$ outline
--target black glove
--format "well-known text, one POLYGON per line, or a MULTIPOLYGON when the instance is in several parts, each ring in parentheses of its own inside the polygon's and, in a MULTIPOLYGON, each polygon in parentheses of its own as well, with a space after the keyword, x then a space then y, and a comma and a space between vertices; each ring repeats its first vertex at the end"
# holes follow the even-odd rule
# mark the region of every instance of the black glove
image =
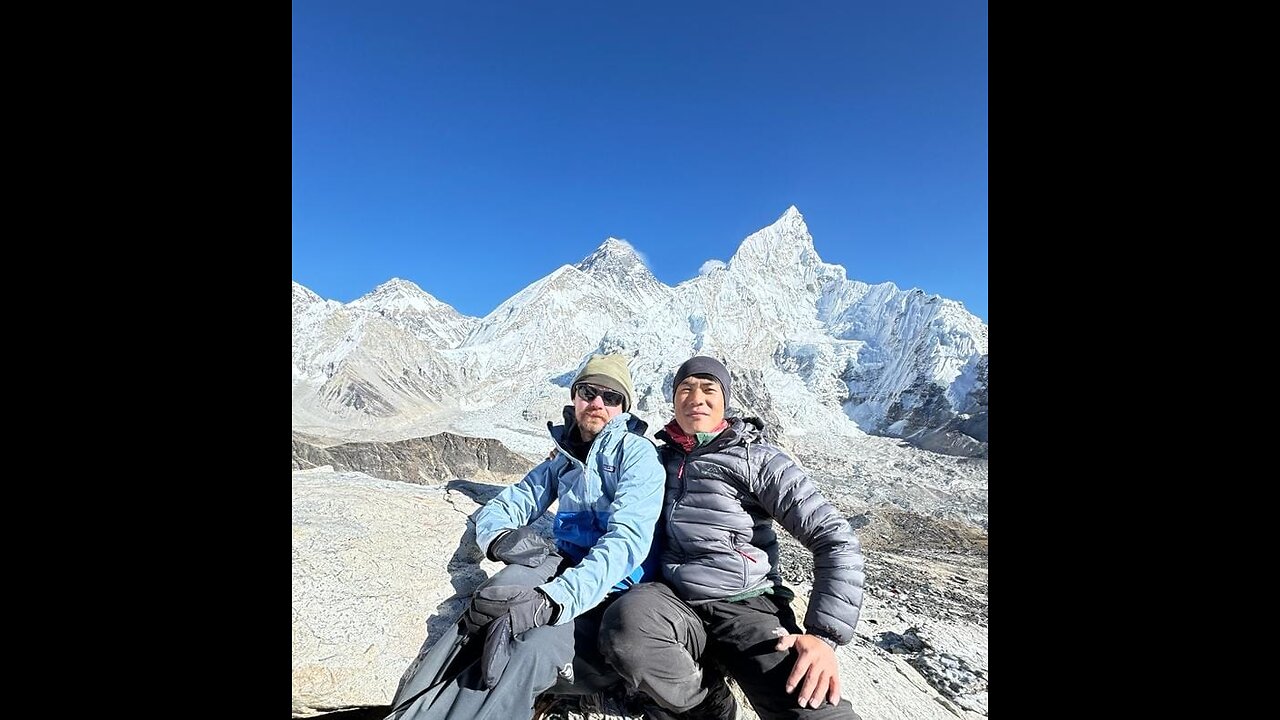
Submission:
POLYGON ((515 637, 532 628, 547 624, 553 615, 554 603, 537 588, 511 585, 495 585, 482 588, 473 597, 469 608, 463 616, 469 633, 474 634, 505 615, 510 617, 510 636, 515 637))
POLYGON ((550 540, 537 534, 529 525, 512 530, 508 530, 492 541, 488 549, 489 559, 510 564, 518 564, 533 568, 540 566, 547 556, 556 549, 550 540))
POLYGON ((554 603, 538 589, 515 586, 490 586, 477 593, 467 614, 469 628, 473 624, 482 627, 487 624, 487 632, 481 662, 482 677, 486 688, 495 688, 510 659, 512 641, 527 630, 547 624, 552 617, 554 603), (486 618, 491 618, 486 624, 486 618))

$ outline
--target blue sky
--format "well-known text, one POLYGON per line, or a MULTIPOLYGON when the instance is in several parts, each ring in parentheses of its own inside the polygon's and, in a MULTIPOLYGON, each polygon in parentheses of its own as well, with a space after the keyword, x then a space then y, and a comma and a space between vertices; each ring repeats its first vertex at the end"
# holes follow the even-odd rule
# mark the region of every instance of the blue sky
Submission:
POLYGON ((609 236, 625 238, 643 254, 657 278, 670 285, 695 276, 705 260, 728 260, 742 239, 796 205, 804 215, 822 259, 845 266, 850 278, 917 288, 961 301, 987 322, 987 3, 950 0, 889 2, 603 2, 532 0, 517 2, 337 2, 305 0, 292 4, 292 278, 328 299, 351 301, 392 277, 406 278, 466 314, 480 316, 559 265, 577 263, 609 236))

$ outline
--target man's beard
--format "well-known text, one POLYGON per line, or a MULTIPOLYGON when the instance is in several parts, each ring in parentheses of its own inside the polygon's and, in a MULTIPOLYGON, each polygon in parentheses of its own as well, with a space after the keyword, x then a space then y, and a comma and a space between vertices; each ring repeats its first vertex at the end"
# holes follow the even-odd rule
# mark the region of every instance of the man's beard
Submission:
POLYGON ((585 412, 576 414, 575 417, 579 430, 580 435, 584 441, 591 439, 601 431, 609 419, 601 414, 585 412))

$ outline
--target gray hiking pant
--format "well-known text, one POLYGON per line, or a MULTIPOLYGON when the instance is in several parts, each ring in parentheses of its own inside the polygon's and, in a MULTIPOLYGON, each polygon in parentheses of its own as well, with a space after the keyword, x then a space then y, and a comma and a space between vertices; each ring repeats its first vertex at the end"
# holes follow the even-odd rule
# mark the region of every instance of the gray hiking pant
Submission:
MULTIPOLYGON (((512 642, 510 661, 495 688, 485 690, 481 678, 480 660, 484 642, 483 636, 468 637, 461 621, 427 650, 409 668, 392 703, 392 711, 386 720, 516 720, 532 717, 535 699, 545 691, 566 694, 586 694, 598 692, 619 681, 619 677, 610 670, 597 649, 600 619, 611 598, 566 625, 535 627, 512 642)), ((539 569, 510 564, 481 585, 538 586, 556 575, 562 557, 552 553, 539 569)))
POLYGON ((778 628, 801 634, 788 601, 768 594, 735 602, 715 601, 692 607, 677 598, 668 586, 658 582, 638 584, 615 601, 603 615, 600 643, 607 660, 630 684, 670 711, 685 712, 701 703, 715 683, 722 681, 712 659, 732 675, 762 720, 802 719, 807 720, 859 720, 849 701, 843 698, 837 706, 825 703, 818 708, 799 708, 795 694, 787 694, 785 684, 797 658, 793 652, 773 650, 779 638, 778 628))

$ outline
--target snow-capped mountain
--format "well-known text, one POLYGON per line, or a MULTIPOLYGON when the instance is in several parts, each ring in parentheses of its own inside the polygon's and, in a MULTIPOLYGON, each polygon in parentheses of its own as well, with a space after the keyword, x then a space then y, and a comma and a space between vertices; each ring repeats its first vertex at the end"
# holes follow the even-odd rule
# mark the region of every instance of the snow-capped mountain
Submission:
MULTIPOLYGON (((545 425, 568 400, 568 383, 591 352, 619 352, 629 357, 637 394, 636 412, 650 422, 652 432, 671 417, 670 382, 677 366, 695 352, 720 357, 734 374, 734 406, 765 419, 778 441, 808 463, 838 471, 857 444, 867 472, 893 486, 899 498, 915 494, 926 504, 936 483, 911 489, 910 471, 949 461, 922 456, 903 459, 895 443, 869 434, 906 438, 918 446, 955 455, 985 457, 987 450, 987 326, 955 301, 886 283, 875 285, 848 279, 844 267, 822 262, 801 213, 792 206, 773 224, 747 237, 727 264, 709 260, 703 273, 672 288, 655 279, 631 245, 611 237, 577 265, 564 265, 505 301, 482 319, 465 317, 408 282, 394 279, 349 305, 326 301, 294 282, 293 318, 293 429, 352 440, 389 440, 442 431, 500 439, 514 450, 536 457, 546 449, 545 425)), ((985 517, 985 462, 980 469, 939 468, 940 476, 961 478, 947 494, 980 496, 985 517)))
POLYGON ((455 366, 440 353, 456 344, 478 320, 461 314, 409 282, 395 278, 347 305, 322 299, 303 286, 293 282, 293 401, 295 426, 374 428, 396 425, 413 416, 435 413, 452 406, 459 385, 455 366))
POLYGON ((577 268, 605 287, 614 291, 638 312, 666 301, 672 296, 672 290, 654 277, 643 260, 631 245, 625 241, 610 237, 591 255, 578 264, 577 268))
POLYGON ((410 331, 420 340, 438 348, 452 348, 461 343, 480 321, 476 318, 463 315, 447 304, 440 301, 413 283, 399 278, 394 278, 379 286, 372 292, 350 303, 349 307, 377 314, 410 331))
POLYGON ((950 437, 968 429, 947 425, 962 415, 982 414, 981 432, 949 444, 932 437, 931 448, 966 455, 985 453, 987 327, 958 303, 915 290, 902 291, 891 283, 874 285, 848 280, 842 267, 821 262, 800 212, 793 207, 772 225, 746 238, 728 264, 677 286, 669 304, 614 328, 602 339, 601 350, 633 351, 638 395, 655 400, 654 408, 670 403, 669 382, 681 359, 698 352, 723 358, 732 370, 758 369, 789 426, 818 428, 841 424, 831 418, 801 419, 814 413, 813 400, 829 410, 838 410, 865 430, 908 438, 945 428, 950 437), (804 390, 779 392, 798 379, 804 390))

